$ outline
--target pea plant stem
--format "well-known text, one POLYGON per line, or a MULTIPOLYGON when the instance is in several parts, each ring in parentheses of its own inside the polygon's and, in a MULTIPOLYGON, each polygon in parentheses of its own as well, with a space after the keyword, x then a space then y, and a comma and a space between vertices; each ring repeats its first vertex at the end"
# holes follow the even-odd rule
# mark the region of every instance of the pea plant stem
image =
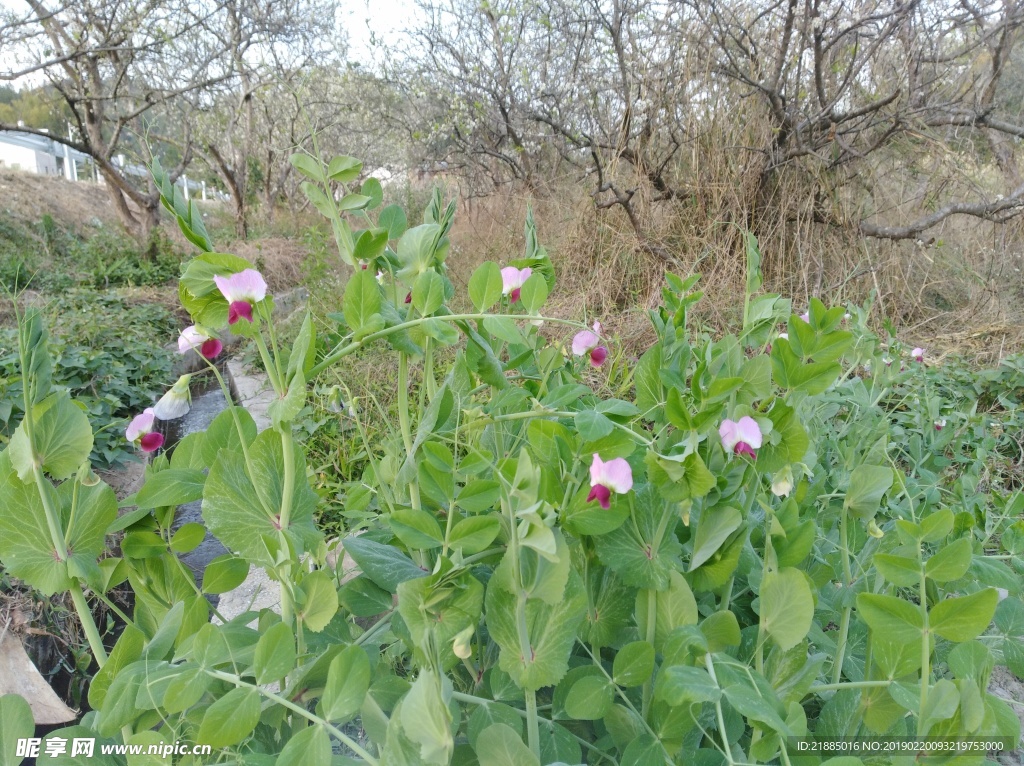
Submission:
POLYGON ((204 669, 205 673, 210 676, 237 686, 257 690, 262 696, 290 710, 298 715, 315 724, 323 726, 325 730, 336 738, 371 766, 377 766, 379 761, 341 730, 297 704, 263 687, 245 681, 237 675, 213 669, 204 669))
MULTIPOLYGON (((919 589, 919 597, 922 622, 921 653, 921 682, 917 731, 918 736, 922 736, 928 733, 922 729, 925 722, 924 715, 928 700, 930 677, 930 641, 929 618, 927 604, 926 577, 922 562, 919 589)), ((918 553, 920 559, 921 553, 919 542, 918 553)))
MULTIPOLYGON (((527 318, 520 314, 498 314, 473 313, 469 314, 455 314, 426 317, 421 317, 388 327, 368 335, 357 341, 352 341, 344 345, 339 345, 318 363, 311 368, 308 375, 309 380, 341 359, 368 344, 392 334, 415 327, 430 321, 438 320, 451 322, 481 320, 485 318, 506 318, 522 320, 527 318)), ((556 318, 542 317, 536 317, 538 319, 556 324, 562 324, 584 330, 584 325, 576 321, 556 318)))
MULTIPOLYGON (((652 588, 647 590, 647 619, 645 641, 653 647, 655 643, 657 614, 657 591, 652 588)), ((642 691, 641 716, 646 721, 650 707, 653 689, 653 675, 645 680, 642 691)))
MULTIPOLYGON (((66 540, 61 528, 58 512, 52 501, 53 488, 42 473, 42 461, 36 451, 32 398, 33 381, 27 381, 24 385, 24 400, 25 412, 23 423, 27 440, 31 454, 33 479, 40 497, 55 553, 61 562, 67 562, 69 556, 66 540)), ((93 655, 100 669, 106 662, 107 656, 99 631, 85 597, 81 582, 76 577, 70 577, 71 583, 69 591, 78 616, 93 655)), ((21 348, 22 369, 27 370, 27 349, 21 348)))
MULTIPOLYGON (((847 643, 851 618, 852 606, 847 605, 843 608, 835 658, 832 670, 832 683, 837 684, 842 679, 842 669, 847 643)), ((848 511, 844 507, 840 514, 840 546, 843 568, 843 590, 851 586, 852 580, 848 534, 848 511)))
MULTIPOLYGON (((454 699, 461 702, 485 707, 496 703, 496 701, 456 691, 452 695, 454 699)), ((587 740, 576 735, 566 730, 580 745, 603 758, 610 763, 617 764, 614 758, 604 751, 597 747, 587 740)), ((525 719, 528 715, 527 711, 511 708, 518 714, 525 719)), ((538 721, 543 721, 547 724, 555 725, 548 719, 537 716, 538 721)))
MULTIPOLYGON (((726 728, 723 709, 719 698, 715 703, 716 714, 720 736, 722 740, 723 752, 729 766, 735 766, 735 762, 733 758, 726 728)), ((717 687, 718 683, 713 661, 710 653, 705 654, 705 666, 713 682, 717 687)))

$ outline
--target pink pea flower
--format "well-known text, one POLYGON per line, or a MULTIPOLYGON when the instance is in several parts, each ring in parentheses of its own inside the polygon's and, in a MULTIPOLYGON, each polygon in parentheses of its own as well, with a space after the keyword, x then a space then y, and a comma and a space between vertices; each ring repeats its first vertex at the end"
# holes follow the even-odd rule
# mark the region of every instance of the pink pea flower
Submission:
POLYGON ((234 324, 241 318, 251 323, 253 316, 253 305, 266 298, 267 286, 265 280, 257 270, 248 269, 227 277, 214 276, 214 282, 229 304, 228 319, 228 324, 234 324))
POLYGON ((574 336, 572 343, 572 353, 576 356, 589 355, 592 366, 599 367, 603 364, 607 357, 608 349, 600 344, 600 336, 602 329, 599 322, 594 322, 593 331, 585 330, 578 333, 574 336))
POLYGON ((925 352, 923 348, 918 347, 911 350, 911 355, 914 360, 919 363, 923 363, 925 352))
POLYGON ((406 304, 411 304, 412 300, 412 295, 410 290, 405 297, 404 302, 406 304))
POLYGON ((591 490, 587 498, 587 502, 597 500, 602 508, 606 510, 610 508, 610 499, 612 490, 619 494, 624 494, 630 491, 633 485, 633 480, 631 468, 627 461, 621 457, 613 459, 607 462, 603 462, 598 454, 594 452, 592 464, 590 468, 591 484, 591 490))
POLYGON ((936 431, 941 431, 945 427, 947 423, 946 419, 939 419, 934 421, 934 427, 936 431))
POLYGON ((217 357, 223 349, 223 342, 194 325, 183 329, 178 340, 178 353, 184 354, 191 350, 195 350, 207 359, 211 360, 217 357))
POLYGON ((125 434, 128 441, 139 446, 145 452, 152 452, 160 448, 164 441, 163 435, 154 431, 156 419, 156 414, 153 408, 146 408, 143 412, 133 418, 126 430, 125 434))
POLYGON ((509 295, 512 303, 519 301, 521 288, 526 281, 532 274, 532 268, 519 269, 510 266, 502 269, 501 273, 503 284, 502 295, 509 295))
POLYGON ((809 312, 805 312, 800 315, 800 319, 806 323, 809 323, 810 319, 809 312))
POLYGON ((723 446, 728 451, 732 451, 738 455, 745 454, 756 460, 755 450, 762 446, 762 434, 756 421, 748 416, 743 416, 738 422, 727 419, 722 422, 719 431, 723 446))

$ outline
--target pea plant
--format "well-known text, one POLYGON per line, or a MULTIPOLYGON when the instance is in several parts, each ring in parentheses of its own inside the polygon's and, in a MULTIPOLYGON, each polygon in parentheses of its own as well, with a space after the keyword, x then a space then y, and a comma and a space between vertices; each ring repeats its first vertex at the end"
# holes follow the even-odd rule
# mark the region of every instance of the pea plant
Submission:
MULTIPOLYGON (((556 272, 528 217, 525 253, 507 264, 483 263, 468 279, 468 296, 457 296, 445 262, 455 208, 436 193, 419 226, 383 200, 376 182, 355 186, 363 168, 355 158, 295 155, 306 195, 330 223, 339 255, 353 269, 327 343, 308 314, 290 346, 278 337, 273 297, 252 263, 215 250, 197 212, 154 167, 166 206, 201 253, 183 267, 178 294, 193 323, 179 337, 179 351, 206 359, 214 375, 225 332, 252 340, 276 394, 270 428, 260 433, 246 409, 231 405, 204 432, 187 435, 168 456, 156 421, 188 410, 188 378, 133 420, 126 437, 151 456, 142 490, 120 504, 89 467, 93 435, 88 418, 65 391, 51 392, 45 328, 35 312, 22 316, 19 340, 25 416, 0 459, 0 559, 10 572, 46 594, 70 592, 98 666, 81 723, 50 736, 92 736, 105 743, 183 742, 210 745, 214 756, 175 755, 180 763, 538 766, 551 763, 666 764, 821 763, 829 757, 799 754, 793 744, 809 737, 946 737, 1019 743, 1020 723, 1010 703, 987 692, 996 665, 1024 675, 1023 494, 1010 488, 964 489, 965 442, 984 424, 929 382, 924 349, 908 352, 866 330, 870 305, 829 308, 815 299, 801 315, 785 297, 763 292, 757 241, 746 234, 747 277, 741 328, 717 339, 692 323, 698 279, 667 274, 661 307, 648 312, 657 340, 630 366, 598 323, 579 324, 543 314, 556 272), (357 401, 339 400, 339 417, 353 418, 365 441, 366 467, 343 498, 354 528, 331 541, 313 524, 317 501, 294 425, 318 376, 350 354, 369 351, 395 356, 398 417, 372 444, 357 401), (236 588, 252 565, 264 569, 280 588, 280 608, 223 620, 207 597, 236 588), (88 605, 126 581, 136 598, 109 652, 88 605), (199 545, 208 529, 231 553, 211 562, 200 584, 177 557, 199 545), (174 525, 177 506, 201 499, 204 524, 174 525), (599 396, 586 382, 614 367, 613 397, 599 396)), ((89 763, 124 763, 124 756, 102 755, 89 763)), ((985 763, 984 750, 957 762, 985 763)))

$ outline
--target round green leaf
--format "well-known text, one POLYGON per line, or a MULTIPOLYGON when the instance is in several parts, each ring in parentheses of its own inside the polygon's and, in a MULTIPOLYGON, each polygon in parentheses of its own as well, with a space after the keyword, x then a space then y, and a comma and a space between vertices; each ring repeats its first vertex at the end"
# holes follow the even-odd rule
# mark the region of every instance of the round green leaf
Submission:
POLYGON ((187 553, 197 548, 204 541, 206 534, 206 530, 203 525, 196 523, 187 523, 178 529, 171 538, 171 549, 175 552, 180 554, 187 553))
POLYGON ((626 687, 637 686, 641 685, 649 679, 654 670, 655 658, 654 647, 645 641, 636 641, 626 645, 619 650, 615 658, 613 666, 613 679, 616 684, 626 687))
POLYGON ((766 631, 784 651, 790 649, 805 637, 810 629, 814 611, 813 595, 804 574, 797 569, 787 568, 774 572, 770 572, 763 577, 760 595, 761 617, 766 631))
POLYGON ((195 740, 208 745, 215 749, 238 744, 253 732, 259 720, 261 701, 261 695, 257 689, 240 687, 232 690, 212 704, 206 711, 195 740))
POLYGON ((331 662, 322 699, 323 717, 330 722, 345 722, 354 717, 362 705, 369 687, 371 671, 368 656, 361 647, 353 645, 345 648, 331 662))
POLYGON ((574 683, 570 690, 565 702, 566 713, 571 717, 578 720, 595 720, 604 717, 609 711, 612 705, 614 690, 609 681, 602 675, 592 675, 581 678, 574 683))
POLYGON ((295 637, 290 626, 283 621, 274 625, 261 635, 256 646, 254 658, 254 669, 257 683, 266 684, 282 679, 295 667, 296 658, 295 637))
POLYGON ((210 594, 221 594, 232 590, 239 586, 247 577, 249 570, 249 564, 242 558, 229 554, 225 554, 214 559, 210 562, 204 572, 202 587, 204 592, 210 594))
POLYGON ((33 738, 35 729, 32 712, 27 702, 21 696, 14 694, 0 695, 0 766, 16 766, 22 762, 23 758, 16 755, 18 739, 33 738))

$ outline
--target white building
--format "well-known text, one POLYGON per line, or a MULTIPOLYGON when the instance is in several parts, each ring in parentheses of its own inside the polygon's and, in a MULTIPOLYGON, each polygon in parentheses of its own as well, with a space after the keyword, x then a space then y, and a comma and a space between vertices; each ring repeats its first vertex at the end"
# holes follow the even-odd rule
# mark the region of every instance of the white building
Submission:
POLYGON ((0 168, 19 170, 44 175, 68 177, 72 180, 78 180, 78 163, 86 161, 88 156, 47 137, 28 133, 9 131, 0 131, 0 168))

